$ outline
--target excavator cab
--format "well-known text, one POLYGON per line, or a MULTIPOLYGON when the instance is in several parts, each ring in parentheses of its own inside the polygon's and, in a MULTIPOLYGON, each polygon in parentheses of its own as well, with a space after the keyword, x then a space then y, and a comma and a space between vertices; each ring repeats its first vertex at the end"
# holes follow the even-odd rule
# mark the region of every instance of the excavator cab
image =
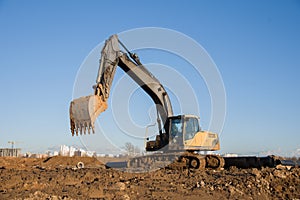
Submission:
POLYGON ((159 150, 168 151, 181 151, 185 150, 190 151, 197 151, 201 150, 206 151, 212 151, 220 149, 218 134, 206 131, 202 131, 199 124, 199 117, 192 115, 179 115, 177 116, 173 116, 168 118, 169 128, 169 134, 162 133, 164 134, 157 135, 156 140, 152 141, 148 141, 146 144, 146 151, 155 151, 159 150), (166 147, 164 146, 169 145, 166 147))
POLYGON ((199 120, 200 119, 196 116, 192 115, 181 115, 177 116, 174 116, 169 118, 170 129, 169 138, 169 150, 183 150, 184 148, 184 144, 186 144, 186 141, 193 139, 196 134, 200 131, 199 120))

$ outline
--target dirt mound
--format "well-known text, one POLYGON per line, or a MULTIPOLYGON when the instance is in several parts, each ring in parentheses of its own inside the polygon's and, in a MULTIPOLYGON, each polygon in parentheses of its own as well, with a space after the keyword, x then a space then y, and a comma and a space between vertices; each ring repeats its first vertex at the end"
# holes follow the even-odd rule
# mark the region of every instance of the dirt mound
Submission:
POLYGON ((53 156, 55 157, 50 157, 46 159, 43 160, 42 165, 44 167, 75 167, 79 162, 83 163, 85 167, 91 168, 96 167, 102 166, 105 165, 96 158, 92 157, 69 157, 57 156, 53 156))
POLYGON ((4 157, 0 157, 0 168, 3 167, 3 168, 12 169, 24 169, 29 168, 33 166, 41 164, 42 159, 32 158, 22 158, 4 157))
POLYGON ((206 170, 200 171, 163 169, 149 173, 133 173, 123 172, 112 169, 106 169, 96 166, 103 166, 97 159, 93 158, 71 157, 53 157, 49 159, 22 159, 0 158, 0 199, 25 199, 29 200, 40 199, 176 199, 267 199, 300 199, 300 168, 262 168, 261 170, 255 169, 239 169, 232 167, 227 170, 206 170), (79 162, 83 162, 87 167, 80 169, 71 168, 79 162), (18 166, 22 163, 22 167, 18 166))
POLYGON ((80 162, 84 163, 84 167, 88 167, 90 168, 104 166, 104 164, 96 158, 88 157, 73 157, 53 156, 55 157, 50 157, 45 159, 37 158, 20 158, 4 157, 0 157, 0 168, 11 169, 20 169, 18 170, 24 169, 22 170, 27 169, 38 166, 41 167, 51 168, 60 167, 64 168, 65 167, 74 167, 80 162))

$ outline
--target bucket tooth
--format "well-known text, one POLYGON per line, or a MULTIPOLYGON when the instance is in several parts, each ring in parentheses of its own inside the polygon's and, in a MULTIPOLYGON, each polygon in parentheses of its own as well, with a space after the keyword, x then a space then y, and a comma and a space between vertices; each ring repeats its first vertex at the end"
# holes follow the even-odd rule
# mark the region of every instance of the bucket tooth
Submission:
POLYGON ((83 132, 83 125, 84 124, 80 123, 80 132, 81 136, 83 132))
POLYGON ((95 133, 95 129, 94 125, 91 125, 92 132, 95 133))
POLYGON ((83 130, 84 134, 86 134, 88 126, 87 128, 87 125, 85 121, 83 130))

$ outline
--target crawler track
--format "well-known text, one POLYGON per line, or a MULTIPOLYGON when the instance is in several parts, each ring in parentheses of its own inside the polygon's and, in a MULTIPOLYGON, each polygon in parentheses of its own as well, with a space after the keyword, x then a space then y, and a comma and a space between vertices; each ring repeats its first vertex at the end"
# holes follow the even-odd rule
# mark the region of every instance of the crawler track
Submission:
POLYGON ((289 160, 285 160, 281 158, 274 156, 258 157, 252 156, 246 157, 222 157, 218 155, 208 154, 210 155, 202 155, 191 152, 177 153, 179 152, 174 152, 170 153, 158 153, 141 156, 132 158, 128 161, 122 162, 110 162, 105 164, 109 168, 125 168, 131 171, 151 171, 163 168, 176 169, 176 170, 185 169, 191 169, 202 170, 207 168, 210 169, 214 169, 227 168, 234 167, 247 169, 248 168, 259 168, 268 167, 273 168, 279 165, 294 167, 299 167, 300 163, 295 161, 289 160))
MULTIPOLYGON (((137 157, 130 159, 127 163, 127 168, 136 169, 150 170, 154 170, 166 167, 176 169, 184 169, 188 168, 195 169, 199 169, 199 170, 207 168, 211 168, 215 169, 224 167, 225 162, 223 158, 217 155, 201 155, 194 153, 190 152, 186 152, 182 153, 175 152, 173 153, 159 153, 153 154, 137 157)), ((123 165, 124 167, 124 162, 123 165)))

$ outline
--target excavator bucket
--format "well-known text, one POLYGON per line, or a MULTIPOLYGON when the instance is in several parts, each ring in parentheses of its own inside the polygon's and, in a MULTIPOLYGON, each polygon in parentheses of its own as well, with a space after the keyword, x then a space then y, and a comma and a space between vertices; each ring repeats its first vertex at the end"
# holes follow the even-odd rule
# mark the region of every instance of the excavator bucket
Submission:
POLYGON ((70 105, 70 121, 72 136, 74 136, 74 134, 78 135, 78 133, 82 134, 82 133, 86 134, 87 131, 90 135, 90 131, 91 129, 94 134, 95 130, 95 121, 96 119, 100 114, 101 113, 107 109, 107 103, 102 100, 100 96, 96 95, 89 95, 91 96, 87 96, 81 97, 72 101, 70 105))

